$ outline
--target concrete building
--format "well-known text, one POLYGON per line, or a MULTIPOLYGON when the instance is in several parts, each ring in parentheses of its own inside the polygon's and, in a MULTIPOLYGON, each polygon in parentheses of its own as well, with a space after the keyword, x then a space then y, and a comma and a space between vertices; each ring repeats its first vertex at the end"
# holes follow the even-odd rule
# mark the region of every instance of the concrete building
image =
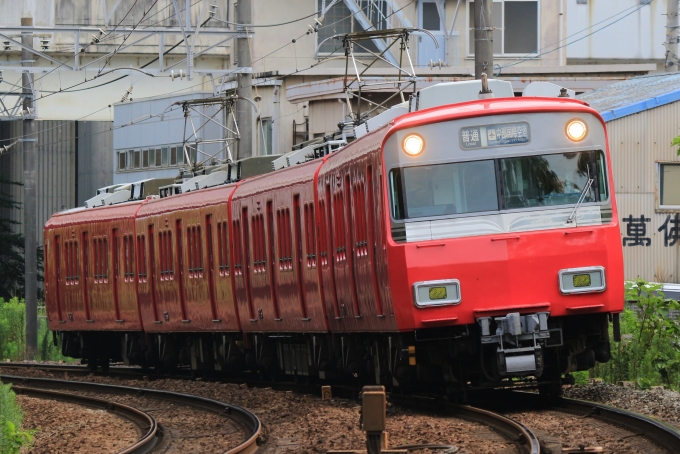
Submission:
POLYGON ((585 101, 601 113, 607 122, 625 263, 625 277, 629 279, 639 277, 651 281, 670 283, 680 283, 680 157, 677 152, 677 147, 671 147, 671 140, 680 135, 680 74, 657 74, 630 79, 580 96, 581 100, 585 101))

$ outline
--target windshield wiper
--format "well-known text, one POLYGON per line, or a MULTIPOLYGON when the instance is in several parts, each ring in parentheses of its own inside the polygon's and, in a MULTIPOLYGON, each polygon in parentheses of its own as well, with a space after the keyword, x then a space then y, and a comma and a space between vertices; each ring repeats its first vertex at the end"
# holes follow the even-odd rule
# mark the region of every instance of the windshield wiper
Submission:
POLYGON ((590 178, 584 188, 578 200, 576 205, 573 210, 566 222, 567 223, 573 223, 575 215, 583 202, 587 193, 591 186, 594 181, 594 179, 590 178))

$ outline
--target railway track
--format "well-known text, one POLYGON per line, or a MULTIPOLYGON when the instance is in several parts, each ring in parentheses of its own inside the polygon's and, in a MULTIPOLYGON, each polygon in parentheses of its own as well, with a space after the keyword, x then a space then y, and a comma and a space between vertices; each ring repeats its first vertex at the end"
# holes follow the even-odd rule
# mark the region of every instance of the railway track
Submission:
MULTIPOLYGON (((62 380, 22 376, 0 375, 0 381, 11 384, 22 393, 35 396, 44 396, 50 398, 70 399, 71 402, 103 408, 113 408, 119 410, 122 416, 135 419, 135 424, 142 424, 142 415, 149 413, 136 410, 130 406, 81 395, 82 393, 90 393, 100 395, 104 393, 130 396, 136 399, 145 398, 164 401, 177 405, 192 407, 230 420, 246 436, 240 443, 226 451, 229 454, 251 454, 257 450, 257 440, 262 427, 258 418, 246 409, 203 397, 174 392, 134 387, 68 380, 62 380), (69 394, 52 391, 53 388, 70 391, 81 394, 69 394)), ((152 418, 153 423, 149 423, 153 433, 145 435, 143 445, 151 447, 145 449, 140 445, 139 450, 122 451, 126 453, 146 453, 163 444, 162 436, 167 436, 166 431, 158 430, 161 425, 152 418)))
MULTIPOLYGON (((447 403, 434 398, 394 395, 390 396, 390 401, 398 405, 439 411, 457 417, 486 425, 516 445, 519 452, 540 453, 539 444, 541 437, 533 433, 532 429, 510 418, 503 417, 499 413, 524 409, 528 411, 539 409, 593 418, 609 425, 621 428, 637 437, 642 437, 665 452, 677 452, 680 445, 680 430, 656 419, 624 410, 597 403, 570 399, 559 399, 548 404, 538 394, 519 391, 510 392, 493 392, 488 395, 488 400, 478 408, 447 403), (497 405, 498 401, 504 404, 497 405)), ((55 373, 67 372, 77 374, 87 374, 91 373, 86 367, 69 365, 45 365, 29 363, 0 363, 0 368, 20 368, 49 371, 55 373)), ((100 375, 109 375, 141 378, 142 370, 134 368, 112 366, 110 372, 100 375)), ((318 387, 314 388, 291 384, 295 390, 305 393, 316 392, 318 387)), ((260 386, 272 386, 269 382, 260 386)), ((187 378, 179 375, 172 378, 187 378)), ((282 385, 275 388, 286 388, 282 385)))
POLYGON ((155 418, 145 412, 129 406, 107 400, 74 394, 22 386, 17 386, 13 385, 12 388, 15 393, 36 398, 54 400, 70 403, 106 411, 114 414, 133 423, 143 434, 135 443, 124 449, 117 452, 117 454, 143 454, 150 453, 158 445, 161 435, 155 418))

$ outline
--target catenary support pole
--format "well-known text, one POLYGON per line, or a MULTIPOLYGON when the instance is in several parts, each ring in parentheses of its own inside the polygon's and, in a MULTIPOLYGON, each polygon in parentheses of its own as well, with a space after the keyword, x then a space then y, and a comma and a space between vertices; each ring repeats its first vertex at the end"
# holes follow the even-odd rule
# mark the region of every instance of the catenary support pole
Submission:
POLYGON ((492 10, 492 0, 476 0, 474 3, 474 42, 475 64, 475 79, 480 80, 482 73, 493 75, 493 32, 491 12, 492 10))
MULTIPOLYGON (((249 157, 254 155, 253 144, 253 113, 252 108, 249 103, 236 101, 235 105, 236 117, 240 135, 238 143, 238 150, 237 159, 249 157)), ((238 0, 236 7, 236 14, 237 30, 244 32, 249 31, 242 24, 252 24, 252 7, 251 0, 238 0)), ((238 67, 245 68, 250 68, 252 58, 248 38, 244 37, 236 39, 236 63, 238 67)), ((252 99, 252 73, 237 74, 237 93, 240 98, 252 99)))
POLYGON ((678 47, 679 29, 679 20, 678 16, 679 8, 679 0, 667 0, 667 13, 666 36, 666 55, 665 72, 677 72, 679 63, 678 47))
MULTIPOLYGON (((22 74, 22 88, 24 117, 23 121, 22 146, 24 173, 24 201, 23 205, 24 215, 24 226, 25 288, 26 328, 26 355, 28 359, 33 359, 37 352, 37 262, 36 249, 37 245, 36 236, 36 181, 37 139, 35 133, 35 125, 33 117, 35 110, 33 95, 33 75, 26 70, 22 74)), ((22 49, 22 66, 29 67, 33 65, 33 54, 26 49, 22 49)), ((33 47, 33 32, 22 32, 21 41, 24 46, 33 47)), ((21 26, 33 26, 32 18, 21 18, 21 26)))

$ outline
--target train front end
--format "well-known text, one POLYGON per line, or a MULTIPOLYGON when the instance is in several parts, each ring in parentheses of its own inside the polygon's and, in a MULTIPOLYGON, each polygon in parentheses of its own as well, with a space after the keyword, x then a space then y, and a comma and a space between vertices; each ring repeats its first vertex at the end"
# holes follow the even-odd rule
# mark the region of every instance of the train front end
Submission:
POLYGON ((518 377, 527 377, 554 393, 566 373, 590 368, 597 362, 608 362, 610 355, 609 325, 623 309, 623 263, 606 130, 599 114, 579 101, 557 98, 509 98, 482 100, 424 110, 398 118, 383 143, 386 192, 389 215, 387 232, 390 281, 399 330, 413 334, 417 353, 418 380, 443 380, 465 386, 498 386, 516 383, 518 377))

